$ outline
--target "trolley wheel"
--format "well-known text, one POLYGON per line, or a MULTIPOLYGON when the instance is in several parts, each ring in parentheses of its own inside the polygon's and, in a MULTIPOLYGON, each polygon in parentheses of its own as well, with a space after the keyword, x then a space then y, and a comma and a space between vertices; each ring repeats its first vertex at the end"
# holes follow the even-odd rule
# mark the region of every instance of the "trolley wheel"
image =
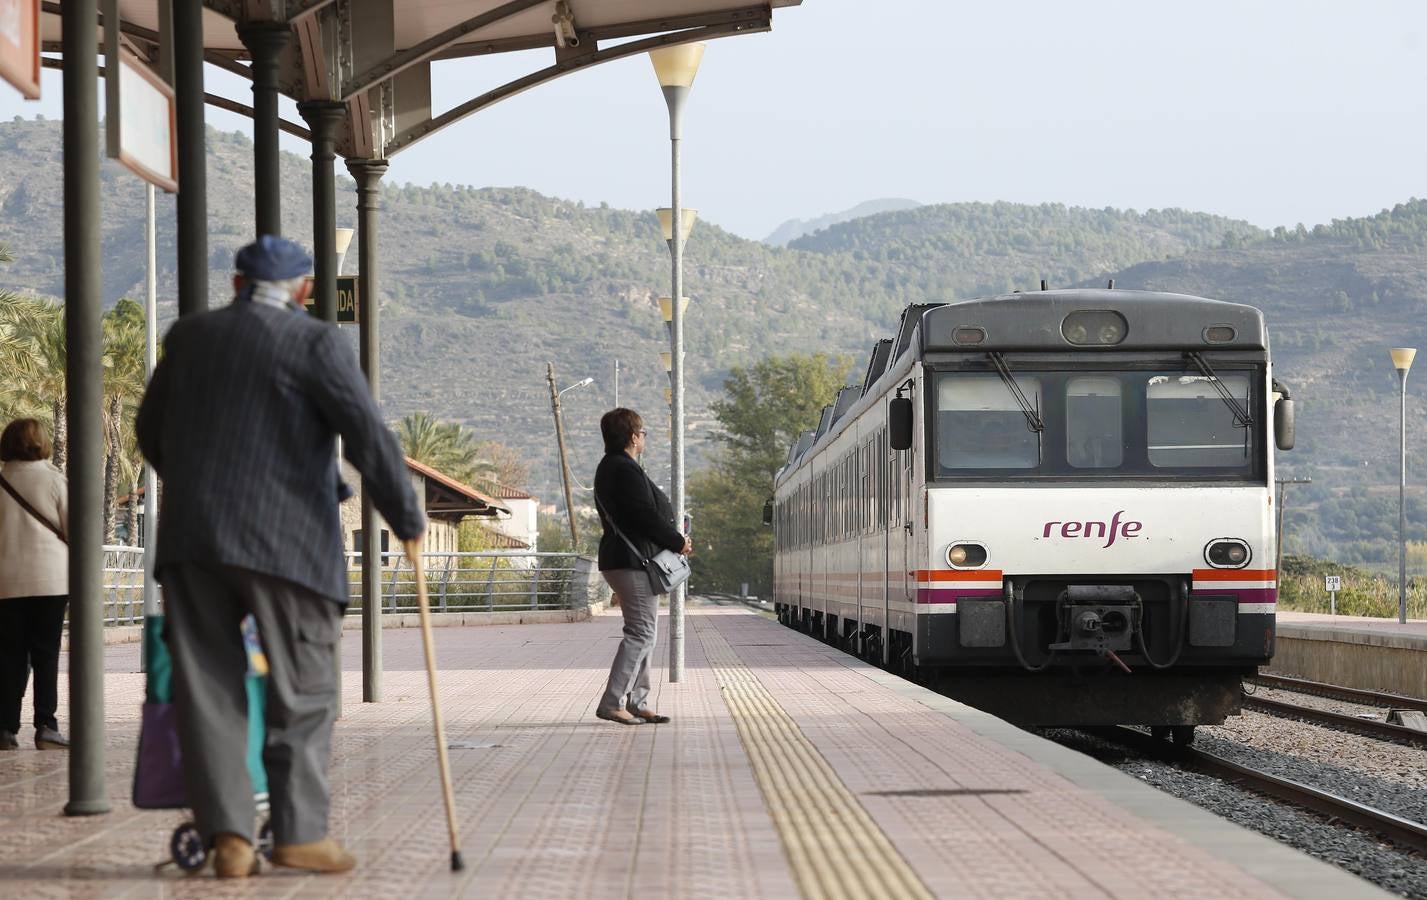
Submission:
POLYGON ((1195 726, 1191 725, 1184 725, 1172 727, 1172 740, 1175 746, 1182 747, 1188 747, 1194 742, 1195 734, 1195 726))
POLYGON ((207 858, 207 851, 194 822, 184 822, 173 831, 170 841, 171 858, 178 867, 187 872, 194 872, 202 868, 207 858))
POLYGON ((1171 731, 1170 726, 1158 725, 1160 726, 1151 726, 1149 730, 1152 738, 1157 741, 1170 741, 1171 731))
POLYGON ((257 836, 256 850, 266 861, 271 862, 275 843, 270 819, 264 819, 259 829, 257 836))

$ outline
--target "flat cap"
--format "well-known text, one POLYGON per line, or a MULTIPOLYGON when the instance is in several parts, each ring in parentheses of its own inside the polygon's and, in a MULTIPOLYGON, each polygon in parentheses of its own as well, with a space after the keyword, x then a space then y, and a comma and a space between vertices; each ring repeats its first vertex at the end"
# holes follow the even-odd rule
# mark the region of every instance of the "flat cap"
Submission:
POLYGON ((259 281, 283 281, 308 274, 312 268, 312 260, 299 244, 274 235, 263 235, 256 241, 239 249, 235 259, 235 268, 238 273, 248 279, 259 281))

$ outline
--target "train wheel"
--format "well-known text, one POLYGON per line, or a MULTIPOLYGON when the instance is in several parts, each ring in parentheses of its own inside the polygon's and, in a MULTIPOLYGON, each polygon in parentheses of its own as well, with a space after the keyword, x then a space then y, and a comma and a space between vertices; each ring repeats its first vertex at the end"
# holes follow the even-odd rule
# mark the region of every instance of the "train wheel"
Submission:
POLYGON ((1195 734, 1195 726, 1191 725, 1184 725, 1172 727, 1172 740, 1174 744, 1179 747, 1188 747, 1194 742, 1195 734))

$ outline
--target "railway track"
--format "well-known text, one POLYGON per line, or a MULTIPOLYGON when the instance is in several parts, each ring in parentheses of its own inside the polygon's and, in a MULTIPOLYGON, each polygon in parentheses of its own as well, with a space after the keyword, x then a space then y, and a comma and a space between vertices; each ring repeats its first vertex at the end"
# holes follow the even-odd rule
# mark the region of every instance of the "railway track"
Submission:
POLYGON ((1211 753, 1190 747, 1174 747, 1141 731, 1122 727, 1090 729, 1091 733, 1131 748, 1153 758, 1177 762, 1196 771, 1288 803, 1377 834, 1401 848, 1427 855, 1427 826, 1320 789, 1233 762, 1211 753))
MULTIPOLYGON (((1390 740, 1421 747, 1427 747, 1427 732, 1379 720, 1304 706, 1280 700, 1248 695, 1244 699, 1245 708, 1277 716, 1291 718, 1376 738, 1390 740)), ((1427 710, 1427 702, 1400 696, 1278 676, 1260 675, 1250 680, 1256 684, 1271 688, 1378 707, 1417 710, 1427 710)))

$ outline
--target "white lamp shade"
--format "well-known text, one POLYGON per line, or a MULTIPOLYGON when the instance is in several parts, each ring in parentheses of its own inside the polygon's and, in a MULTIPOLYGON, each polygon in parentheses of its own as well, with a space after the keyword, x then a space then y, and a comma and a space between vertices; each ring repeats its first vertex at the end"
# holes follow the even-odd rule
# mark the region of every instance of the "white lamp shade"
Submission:
POLYGON ((354 228, 339 227, 335 229, 335 252, 339 255, 345 254, 348 250, 354 235, 354 228))
POLYGON ((702 42, 694 42, 662 47, 648 52, 661 87, 691 87, 700 64, 706 44, 702 42))
MULTIPOLYGON (((660 297, 658 301, 663 321, 667 323, 672 322, 673 312, 673 305, 672 298, 666 297, 660 297)), ((691 298, 686 296, 681 298, 679 309, 681 316, 685 315, 691 298)))
POLYGON ((672 351, 664 351, 660 353, 661 363, 665 371, 668 372, 672 370, 672 351))
POLYGON ((1393 348, 1389 350, 1394 367, 1400 371, 1409 371, 1417 352, 1415 348, 1393 348))
MULTIPOLYGON (((671 240, 673 235, 673 221, 672 208, 657 208, 656 212, 660 222, 662 237, 667 241, 671 240)), ((697 217, 697 210, 692 208, 682 208, 680 222, 681 240, 686 242, 697 217)))
POLYGON ((664 394, 665 399, 667 404, 672 404, 672 389, 665 389, 664 394))

